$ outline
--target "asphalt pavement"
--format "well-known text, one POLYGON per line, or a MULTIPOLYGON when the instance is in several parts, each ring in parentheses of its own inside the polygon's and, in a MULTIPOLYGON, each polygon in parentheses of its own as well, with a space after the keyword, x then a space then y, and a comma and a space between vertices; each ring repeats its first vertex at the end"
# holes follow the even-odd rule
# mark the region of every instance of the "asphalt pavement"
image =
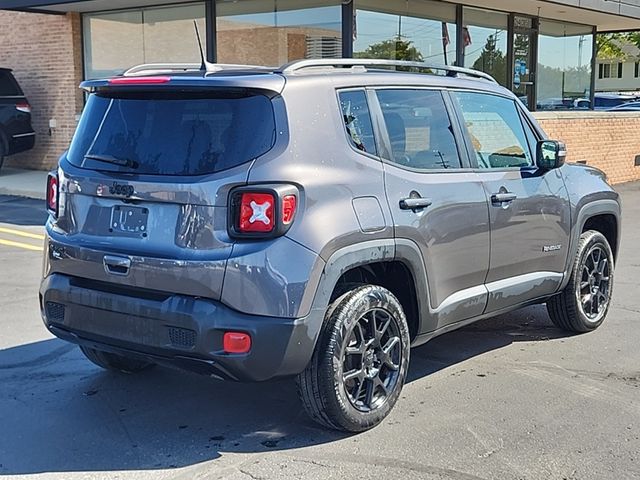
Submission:
POLYGON ((41 265, 43 202, 0 197, 0 475, 7 478, 96 479, 413 479, 483 480, 492 479, 640 479, 640 286, 640 251, 635 244, 640 235, 640 184, 619 186, 624 201, 623 240, 616 272, 614 304, 604 325, 593 333, 572 336, 552 327, 544 306, 536 306, 484 321, 440 337, 412 351, 409 380, 394 411, 381 426, 360 435, 343 435, 318 428, 304 416, 290 380, 261 384, 226 383, 160 367, 138 375, 121 375, 105 372, 89 363, 75 347, 52 337, 41 323, 37 299, 41 265))

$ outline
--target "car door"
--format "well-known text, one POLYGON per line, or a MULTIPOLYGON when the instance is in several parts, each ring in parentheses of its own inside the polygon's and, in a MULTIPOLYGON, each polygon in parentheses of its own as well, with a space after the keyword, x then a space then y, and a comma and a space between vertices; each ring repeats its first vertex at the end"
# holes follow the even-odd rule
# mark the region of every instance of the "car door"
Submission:
POLYGON ((488 198, 491 233, 491 251, 486 283, 489 294, 486 312, 493 312, 556 292, 562 280, 567 253, 570 224, 570 209, 567 191, 559 169, 547 170, 536 167, 535 154, 537 136, 513 99, 505 96, 480 92, 458 91, 451 93, 466 133, 467 145, 488 198))
POLYGON ((391 211, 399 256, 403 245, 409 244, 419 249, 426 268, 429 306, 429 313, 422 316, 422 334, 478 315, 484 311, 487 295, 484 282, 489 264, 489 222, 487 202, 482 183, 477 174, 470 169, 460 137, 461 132, 457 124, 450 120, 448 101, 438 89, 394 88, 369 89, 369 97, 378 122, 382 144, 380 150, 384 163, 386 193, 391 211))

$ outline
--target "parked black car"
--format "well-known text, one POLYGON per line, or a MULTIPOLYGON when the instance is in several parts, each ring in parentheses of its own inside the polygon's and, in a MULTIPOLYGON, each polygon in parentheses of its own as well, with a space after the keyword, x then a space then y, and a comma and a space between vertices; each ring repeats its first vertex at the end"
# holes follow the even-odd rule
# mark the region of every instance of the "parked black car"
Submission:
POLYGON ((0 169, 5 157, 14 154, 33 148, 35 141, 35 133, 31 125, 31 107, 18 83, 9 69, 0 67, 0 169))

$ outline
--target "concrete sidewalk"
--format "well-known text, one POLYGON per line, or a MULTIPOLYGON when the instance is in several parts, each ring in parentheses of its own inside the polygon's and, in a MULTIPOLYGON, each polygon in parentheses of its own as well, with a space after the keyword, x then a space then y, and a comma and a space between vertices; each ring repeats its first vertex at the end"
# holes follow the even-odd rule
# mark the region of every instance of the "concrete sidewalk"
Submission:
POLYGON ((17 169, 15 168, 5 168, 0 169, 0 195, 9 195, 40 199, 45 199, 46 193, 46 187, 47 171, 17 169))

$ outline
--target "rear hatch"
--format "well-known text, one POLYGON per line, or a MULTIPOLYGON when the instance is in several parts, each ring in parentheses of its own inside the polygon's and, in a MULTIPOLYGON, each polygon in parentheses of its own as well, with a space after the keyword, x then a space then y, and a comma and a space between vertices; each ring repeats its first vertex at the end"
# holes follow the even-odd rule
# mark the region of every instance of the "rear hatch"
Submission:
POLYGON ((58 216, 49 223, 49 233, 53 241, 49 259, 51 269, 81 278, 84 285, 90 280, 112 284, 128 285, 139 289, 180 293, 217 299, 220 295, 225 267, 234 243, 227 233, 227 206, 229 189, 245 183, 253 160, 272 150, 276 141, 276 126, 272 97, 281 89, 283 80, 269 80, 270 89, 250 87, 251 79, 235 82, 229 77, 219 86, 214 79, 166 79, 165 84, 125 83, 90 82, 84 85, 92 90, 70 147, 60 162, 58 216))

